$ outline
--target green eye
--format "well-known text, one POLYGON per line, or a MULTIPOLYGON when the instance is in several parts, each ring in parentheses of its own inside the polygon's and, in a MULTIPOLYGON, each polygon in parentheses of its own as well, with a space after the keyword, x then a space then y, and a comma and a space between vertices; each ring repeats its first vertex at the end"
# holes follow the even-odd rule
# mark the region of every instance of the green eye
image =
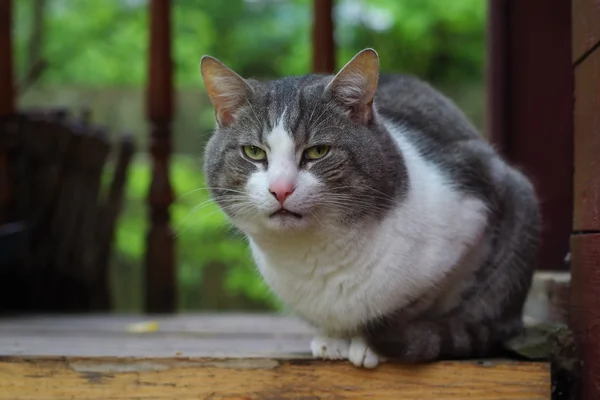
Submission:
POLYGON ((266 159, 266 152, 257 146, 247 145, 242 147, 245 155, 249 158, 256 161, 261 161, 266 159))
POLYGON ((324 145, 318 145, 309 148, 305 150, 304 154, 305 158, 309 159, 310 160, 314 160, 319 159, 323 157, 329 152, 330 146, 324 145))

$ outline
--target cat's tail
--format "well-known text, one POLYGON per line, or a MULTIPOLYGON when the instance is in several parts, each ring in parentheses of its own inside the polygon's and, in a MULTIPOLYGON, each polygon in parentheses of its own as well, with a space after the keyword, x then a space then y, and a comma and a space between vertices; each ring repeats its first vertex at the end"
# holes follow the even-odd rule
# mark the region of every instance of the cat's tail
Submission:
POLYGON ((523 328, 523 322, 519 318, 501 322, 485 323, 466 322, 457 316, 435 321, 418 320, 402 324, 396 321, 391 324, 389 320, 384 325, 372 326, 365 330, 366 339, 372 350, 383 356, 401 361, 418 363, 439 360, 443 360, 488 357, 499 354, 502 350, 502 343, 520 333, 523 328))

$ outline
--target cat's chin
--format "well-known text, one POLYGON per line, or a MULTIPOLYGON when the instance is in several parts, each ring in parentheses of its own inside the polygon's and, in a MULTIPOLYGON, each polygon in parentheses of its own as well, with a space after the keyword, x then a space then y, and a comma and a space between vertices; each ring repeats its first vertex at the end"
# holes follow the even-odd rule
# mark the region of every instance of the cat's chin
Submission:
POLYGON ((271 214, 265 222, 266 228, 274 231, 281 232, 295 232, 299 230, 302 230, 307 228, 309 224, 308 218, 299 214, 287 211, 282 212, 280 211, 275 213, 271 214))

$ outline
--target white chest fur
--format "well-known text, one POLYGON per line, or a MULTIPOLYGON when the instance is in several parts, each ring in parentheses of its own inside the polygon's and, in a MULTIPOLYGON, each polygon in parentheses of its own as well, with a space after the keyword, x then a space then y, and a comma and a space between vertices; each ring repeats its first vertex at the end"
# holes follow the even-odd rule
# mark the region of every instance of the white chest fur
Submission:
MULTIPOLYGON (((250 238, 251 247, 259 270, 273 291, 298 314, 329 334, 348 334, 359 328, 362 323, 404 306, 413 299, 422 295, 441 282, 448 273, 460 267, 461 273, 453 282, 458 282, 475 268, 482 258, 472 254, 479 251, 487 221, 487 211, 483 202, 455 191, 437 169, 423 160, 414 147, 402 139, 401 132, 397 132, 397 143, 404 157, 410 181, 409 195, 383 221, 367 223, 353 230, 329 229, 316 234, 293 238, 250 238)), ((444 288, 451 293, 455 288, 444 288)))

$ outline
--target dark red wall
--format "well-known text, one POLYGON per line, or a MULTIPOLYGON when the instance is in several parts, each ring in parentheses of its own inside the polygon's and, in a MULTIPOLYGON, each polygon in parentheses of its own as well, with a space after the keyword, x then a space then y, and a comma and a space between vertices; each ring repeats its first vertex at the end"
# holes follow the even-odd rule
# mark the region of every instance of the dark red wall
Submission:
POLYGON ((573 73, 571 59, 571 2, 566 0, 490 0, 489 7, 490 18, 488 44, 488 115, 487 128, 492 140, 510 160, 514 162, 531 177, 536 185, 541 201, 544 222, 543 241, 539 269, 562 269, 564 257, 569 250, 569 239, 572 223, 573 147, 573 73))

